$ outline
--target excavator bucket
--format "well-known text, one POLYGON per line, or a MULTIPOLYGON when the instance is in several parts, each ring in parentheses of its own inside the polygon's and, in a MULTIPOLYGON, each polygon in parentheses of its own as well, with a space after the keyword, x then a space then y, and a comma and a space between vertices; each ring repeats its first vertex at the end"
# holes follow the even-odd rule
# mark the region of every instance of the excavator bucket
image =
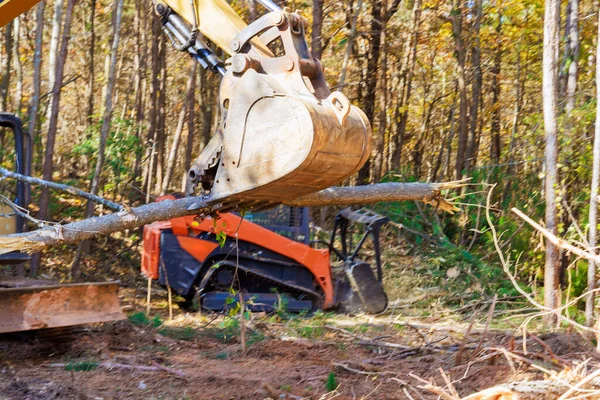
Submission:
POLYGON ((211 141, 190 168, 188 180, 188 195, 199 189, 205 196, 205 204, 221 202, 249 208, 259 208, 297 198, 339 183, 362 168, 370 153, 371 126, 364 113, 359 108, 352 106, 341 92, 330 92, 325 81, 321 64, 309 54, 305 38, 306 19, 297 13, 270 12, 239 32, 231 44, 233 55, 227 62, 227 69, 220 88, 221 125, 211 141), (265 52, 256 42, 264 43, 271 51, 265 52))
POLYGON ((50 328, 63 327, 84 324, 120 320, 126 318, 121 310, 118 295, 119 284, 114 282, 52 285, 46 282, 10 277, 0 277, 0 310, 2 310, 0 321, 0 333, 5 333, 50 328))

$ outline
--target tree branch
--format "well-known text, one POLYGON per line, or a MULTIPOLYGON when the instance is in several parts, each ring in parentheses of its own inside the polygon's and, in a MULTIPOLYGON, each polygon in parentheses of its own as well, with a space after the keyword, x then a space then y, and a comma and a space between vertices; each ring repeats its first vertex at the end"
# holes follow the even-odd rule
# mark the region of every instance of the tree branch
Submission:
POLYGON ((56 190, 66 192, 79 197, 82 197, 95 202, 106 206, 113 210, 120 211, 124 209, 123 206, 103 198, 73 187, 64 184, 60 184, 16 173, 0 167, 0 174, 7 177, 21 181, 46 187, 56 190))
MULTIPOLYGON (((211 209, 188 211, 189 207, 202 201, 202 197, 189 197, 181 199, 156 202, 129 209, 123 209, 118 212, 86 219, 61 226, 49 226, 30 232, 0 236, 0 254, 17 250, 31 252, 39 250, 52 245, 76 242, 119 231, 136 228, 155 221, 166 220, 187 215, 207 213, 215 210, 211 209)), ((347 205, 356 204, 363 204, 387 201, 420 200, 437 206, 441 210, 452 212, 456 210, 453 205, 441 197, 440 190, 451 189, 461 186, 464 182, 451 182, 449 183, 385 183, 353 187, 333 187, 301 198, 287 203, 296 206, 347 205)), ((81 191, 64 189, 70 193, 79 195, 81 191)))
POLYGON ((522 212, 516 208, 512 208, 511 211, 521 218, 539 232, 545 237, 552 243, 556 246, 587 260, 597 262, 595 263, 600 263, 600 256, 577 247, 572 245, 566 241, 558 237, 534 221, 522 212))

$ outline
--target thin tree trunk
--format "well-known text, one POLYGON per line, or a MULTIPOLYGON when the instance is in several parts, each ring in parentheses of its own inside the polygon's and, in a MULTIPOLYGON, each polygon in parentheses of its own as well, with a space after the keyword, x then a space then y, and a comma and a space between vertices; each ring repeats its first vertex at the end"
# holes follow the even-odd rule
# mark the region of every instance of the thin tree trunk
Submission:
POLYGON ((96 0, 90 0, 90 42, 88 56, 88 82, 87 95, 88 99, 87 110, 87 116, 88 126, 92 125, 94 110, 94 90, 95 76, 94 72, 95 66, 95 44, 96 40, 95 27, 95 18, 96 0))
MULTIPOLYGON (((46 2, 42 0, 37 7, 36 20, 35 52, 34 55, 34 69, 32 82, 33 88, 33 92, 30 103, 29 116, 29 123, 28 128, 29 134, 32 140, 32 146, 35 142, 36 132, 38 123, 41 88, 41 75, 42 57, 43 43, 44 15, 46 2)), ((32 160, 29 160, 25 165, 32 166, 32 160)), ((33 148, 27 153, 33 155, 33 148)), ((31 170, 26 173, 31 176, 31 170)))
MULTIPOLYGON (((54 165, 53 161, 55 142, 58 124, 59 109, 62 85, 64 76, 64 70, 68 52, 68 48, 73 11, 74 6, 77 0, 68 0, 61 42, 60 53, 57 58, 56 71, 56 76, 53 78, 54 84, 52 92, 51 106, 54 111, 50 116, 46 146, 44 155, 43 176, 44 180, 51 181, 54 169, 54 165)), ((43 188, 40 197, 38 219, 43 220, 48 220, 50 216, 49 211, 50 192, 47 188, 43 188)), ((38 256, 33 258, 31 263, 32 275, 38 274, 40 260, 38 256)))
POLYGON ((568 54, 569 64, 567 80, 567 100, 565 110, 568 116, 569 116, 575 107, 576 101, 576 95, 578 74, 579 52, 579 26, 578 22, 579 14, 579 0, 569 0, 569 15, 567 15, 569 27, 568 54))
MULTIPOLYGON (((379 70, 381 86, 383 89, 379 91, 379 104, 378 129, 375 137, 372 155, 373 163, 373 170, 372 177, 374 182, 380 181, 383 173, 385 140, 387 127, 387 64, 387 37, 386 33, 387 21, 382 20, 381 49, 381 60, 379 70)), ((385 2, 383 5, 383 14, 387 12, 385 2)))
POLYGON ((312 56, 317 59, 321 59, 322 54, 323 50, 322 31, 323 17, 323 0, 313 0, 313 8, 312 12, 313 16, 312 29, 311 38, 312 56))
POLYGON ((151 71, 150 106, 148 117, 148 125, 146 145, 146 153, 144 158, 146 162, 144 169, 142 187, 146 192, 147 201, 149 201, 150 192, 152 191, 152 181, 154 165, 155 149, 156 146, 155 139, 157 129, 158 113, 158 94, 160 90, 160 67, 159 46, 162 39, 160 21, 156 18, 151 18, 152 34, 156 39, 151 41, 151 52, 152 66, 151 71))
MULTIPOLYGON (((597 244, 597 223, 598 191, 600 183, 600 61, 600 43, 596 43, 596 88, 597 104, 596 111, 595 132, 593 146, 593 155, 592 180, 590 193, 589 214, 589 251, 596 252, 595 248, 597 244)), ((596 264, 593 260, 588 263, 587 286, 589 294, 586 300, 585 312, 587 325, 592 326, 595 321, 594 309, 595 307, 595 298, 594 291, 596 287, 596 264)), ((600 18, 599 16, 598 37, 600 37, 600 18)))
MULTIPOLYGON (((379 59, 381 51, 382 21, 384 15, 381 2, 376 1, 372 3, 371 18, 371 36, 367 63, 365 85, 365 95, 363 101, 363 110, 368 120, 372 122, 375 114, 375 106, 377 83, 377 68, 379 64, 379 59)), ((371 168, 371 161, 369 158, 358 173, 357 184, 364 184, 369 183, 371 168)))
POLYGON ((465 67, 465 49, 462 37, 462 0, 456 0, 451 13, 452 31, 455 42, 455 55, 457 62, 457 74, 458 88, 460 96, 459 111, 459 123, 458 140, 455 167, 455 175, 456 179, 460 178, 465 165, 466 151, 468 138, 467 125, 467 87, 465 67))
MULTIPOLYGON (((51 97, 54 90, 56 76, 57 64, 61 61, 58 60, 59 54, 59 42, 61 35, 61 27, 63 7, 63 0, 56 0, 54 4, 54 11, 52 23, 52 28, 48 60, 48 89, 51 97)), ((47 109, 47 119, 50 120, 52 113, 52 96, 49 100, 49 105, 47 109)))
POLYGON ((500 96, 501 90, 500 79, 502 56, 502 0, 497 0, 496 6, 498 15, 498 18, 496 26, 496 49, 494 57, 494 64, 492 70, 492 90, 493 94, 492 115, 492 119, 490 131, 491 140, 490 155, 491 160, 496 164, 500 162, 501 148, 501 138, 500 134, 501 126, 501 113, 500 96))
POLYGON ((473 28, 474 42, 471 47, 472 51, 472 55, 471 59, 473 71, 472 98, 471 99, 470 125, 469 133, 467 143, 464 167, 463 176, 466 177, 475 163, 477 142, 478 142, 478 125, 479 121, 478 116, 482 92, 481 48, 480 32, 481 20, 483 15, 482 6, 482 0, 474 0, 473 5, 475 16, 473 28))
MULTIPOLYGON (((545 164, 546 168, 545 183, 546 208, 545 213, 546 228, 553 234, 557 236, 557 216, 556 193, 557 177, 558 137, 557 114, 558 64, 560 17, 560 0, 547 0, 545 4, 543 66, 543 104, 545 135, 545 164)), ((557 292, 559 288, 559 249, 550 241, 546 239, 546 256, 544 276, 544 302, 546 307, 555 309, 558 305, 557 292)), ((552 326, 556 321, 556 314, 548 314, 544 319, 547 326, 552 326)))
POLYGON ((13 21, 6 25, 4 33, 4 44, 6 56, 3 60, 0 72, 2 76, 2 80, 0 82, 0 111, 7 111, 8 103, 8 98, 11 72, 12 53, 13 47, 12 43, 13 39, 13 21))
POLYGON ((154 192, 158 193, 161 191, 163 178, 165 155, 165 145, 167 133, 166 128, 166 88, 167 72, 166 47, 167 43, 164 39, 164 34, 162 37, 159 54, 161 66, 160 71, 160 89, 158 97, 158 119, 156 135, 155 175, 156 181, 154 192))
POLYGON ((200 71, 200 87, 198 101, 199 107, 202 112, 201 125, 202 123, 202 139, 200 149, 198 149, 200 153, 211 139, 211 133, 213 132, 212 123, 214 112, 214 103, 212 81, 208 75, 204 71, 200 71))
MULTIPOLYGON (((187 121, 188 128, 184 162, 181 187, 181 191, 185 192, 186 188, 187 178, 187 174, 191 164, 192 155, 194 146, 194 140, 195 136, 194 132, 196 131, 195 124, 196 120, 195 103, 195 87, 191 90, 190 96, 186 100, 188 104, 188 117, 187 121)), ((194 87, 196 82, 197 76, 195 76, 194 81, 194 87)), ((195 71, 197 71, 197 67, 195 71)))
MULTIPOLYGON (((136 137, 141 143, 144 126, 145 111, 144 103, 146 88, 147 49, 146 32, 148 26, 146 13, 142 9, 143 0, 136 0, 136 15, 135 19, 136 31, 136 51, 135 55, 136 63, 136 85, 135 108, 136 130, 136 137)), ((142 170, 142 155, 140 151, 136 152, 134 167, 134 175, 136 178, 132 185, 136 190, 136 198, 139 193, 141 183, 140 178, 142 170)))
POLYGON ((13 107, 14 113, 20 113, 21 109, 22 102, 23 78, 23 73, 22 64, 20 58, 20 51, 19 51, 21 31, 21 17, 18 17, 13 20, 13 33, 14 37, 13 42, 13 62, 17 81, 16 82, 16 88, 13 100, 13 107))
POLYGON ((194 59, 190 59, 189 64, 189 70, 186 90, 186 94, 180 114, 178 123, 171 147, 167 162, 165 175, 162 186, 161 195, 166 194, 170 184, 175 166, 176 162, 177 153, 180 143, 181 136, 186 119, 186 115, 190 104, 189 98, 193 96, 195 86, 196 70, 197 63, 194 59))

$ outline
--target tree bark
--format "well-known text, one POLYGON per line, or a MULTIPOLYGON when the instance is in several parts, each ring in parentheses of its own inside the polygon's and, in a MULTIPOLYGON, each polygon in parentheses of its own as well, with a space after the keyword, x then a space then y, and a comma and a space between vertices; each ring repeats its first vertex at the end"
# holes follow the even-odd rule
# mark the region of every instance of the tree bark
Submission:
MULTIPOLYGON (((367 63, 365 85, 365 95, 363 101, 363 110, 368 120, 373 121, 375 113, 375 106, 377 83, 377 68, 379 64, 380 51, 381 47, 382 25, 382 20, 384 16, 382 5, 379 1, 372 2, 371 17, 371 24, 370 28, 371 32, 370 42, 367 63)), ((369 158, 358 173, 357 184, 366 184, 370 181, 371 165, 371 161, 369 158)))
POLYGON ((313 19, 311 37, 311 48, 312 56, 317 59, 321 59, 322 54, 323 50, 322 29, 323 21, 323 0, 313 0, 313 11, 312 9, 313 19))
POLYGON ((10 81, 12 56, 13 44, 12 46, 13 36, 13 21, 6 25, 4 33, 4 44, 6 56, 3 60, 0 72, 2 76, 2 80, 0 82, 0 111, 7 111, 8 103, 8 96, 10 81))
POLYGON ((158 97, 158 116, 156 136, 156 143, 155 170, 156 182, 154 190, 155 193, 160 193, 162 187, 165 159, 165 145, 167 133, 166 128, 166 102, 167 68, 166 48, 167 42, 164 36, 166 35, 161 35, 161 44, 159 52, 159 57, 161 65, 160 72, 160 89, 158 97))
POLYGON ((493 162, 497 164, 500 162, 501 148, 501 138, 500 134, 501 126, 500 95, 501 91, 500 78, 502 58, 502 0, 497 0, 496 5, 498 18, 495 30, 496 36, 496 48, 494 58, 494 64, 492 70, 492 91, 493 95, 492 106, 492 118, 490 130, 491 141, 490 152, 490 157, 493 162))
MULTIPOLYGON (((136 0, 136 14, 135 18, 136 32, 136 48, 135 59, 136 63, 135 102, 136 138, 141 142, 143 136, 145 113, 146 75, 148 46, 146 39, 147 35, 146 31, 148 26, 146 13, 142 9, 143 0, 136 0)), ((140 179, 142 172, 142 153, 137 151, 134 164, 134 174, 136 178, 133 183, 136 197, 139 197, 140 188, 141 183, 140 179)))
MULTIPOLYGON (((545 199, 546 206, 545 215, 546 229, 557 236, 557 209, 556 198, 558 146, 557 105, 558 73, 559 40, 560 18, 560 0, 547 0, 545 4, 543 64, 543 107, 545 134, 545 199)), ((546 240, 546 255, 544 277, 544 302, 546 307, 555 309, 558 305, 557 291, 559 288, 559 249, 550 240, 546 240)), ((556 315, 549 314, 543 318, 547 326, 552 326, 556 321, 556 315)))
MULTIPOLYGON (((43 43, 44 15, 46 4, 47 2, 43 1, 38 4, 36 18, 36 28, 33 77, 32 79, 33 91, 29 107, 29 122, 28 129, 32 145, 36 142, 35 138, 39 119, 39 111, 41 88, 41 73, 42 57, 43 43)), ((31 169, 33 160, 30 160, 25 164, 31 168, 27 172, 28 176, 32 173, 31 169)), ((34 154, 32 148, 27 154, 34 154)), ((25 203, 29 204, 29 198, 25 203)))
MULTIPOLYGON (((188 171, 191 165, 191 160, 194 147, 194 141, 196 128, 195 125, 196 121, 195 102, 195 85, 197 77, 197 74, 195 74, 194 81, 194 88, 191 92, 189 97, 186 99, 188 106, 188 114, 187 125, 188 129, 187 134, 186 144, 182 178, 181 185, 181 191, 185 193, 185 188, 187 181, 187 177, 188 171)), ((197 73, 197 67, 195 71, 197 73)))
POLYGON ((162 184, 161 195, 165 195, 168 190, 175 167, 177 154, 180 143, 181 135, 184 127, 189 104, 189 100, 193 95, 195 86, 196 70, 197 63, 195 59, 190 59, 189 64, 189 70, 185 97, 182 102, 183 103, 179 118, 178 124, 176 129, 167 161, 165 176, 162 184))
POLYGON ((63 0, 56 0, 54 4, 54 10, 52 22, 52 27, 48 61, 48 90, 50 94, 49 105, 47 109, 47 119, 50 120, 52 113, 52 96, 54 89, 57 72, 57 64, 60 62, 59 57, 59 43, 61 35, 61 29, 63 6, 63 0))
POLYGON ((142 187, 146 194, 146 202, 149 202, 152 189, 152 182, 154 165, 157 124, 159 111, 158 108, 158 96, 160 89, 160 65, 159 46, 164 35, 161 34, 160 21, 155 17, 151 19, 151 27, 152 35, 155 39, 151 41, 152 45, 150 50, 151 56, 151 74, 150 101, 148 117, 148 127, 146 139, 146 153, 144 158, 146 162, 143 175, 142 187))
POLYGON ((576 97, 579 57, 579 25, 578 21, 579 15, 579 0, 568 0, 569 4, 569 14, 567 15, 569 27, 568 54, 569 65, 567 79, 567 100, 565 110, 568 117, 575 107, 576 101, 576 97))
POLYGON ((465 165, 467 143, 468 139, 467 124, 467 87, 465 65, 465 49, 462 37, 462 0, 456 0, 453 6, 450 17, 452 25, 452 31, 455 41, 455 55, 457 62, 457 78, 460 97, 459 110, 459 123, 458 140, 455 167, 455 178, 458 179, 462 176, 462 172, 465 165))
POLYGON ((95 44, 96 40, 95 27, 95 18, 96 0, 90 0, 90 41, 88 57, 88 82, 87 95, 88 99, 87 110, 87 115, 88 127, 92 124, 94 111, 94 90, 95 76, 94 72, 95 68, 95 44))
POLYGON ((13 97, 13 112, 19 114, 20 114, 21 110, 23 90, 23 73, 22 64, 20 58, 20 47, 21 25, 22 21, 20 16, 13 20, 13 49, 12 53, 16 80, 16 84, 15 93, 13 97))
MULTIPOLYGON (((381 48, 381 61, 379 66, 380 82, 383 89, 379 91, 379 101, 378 128, 374 140, 372 153, 371 157, 373 161, 372 176, 373 182, 378 182, 381 178, 383 173, 384 155, 384 150, 387 126, 387 44, 387 37, 386 33, 387 21, 382 19, 381 48)), ((385 14, 387 11, 385 2, 383 5, 383 13, 385 14)))
MULTIPOLYGON (((600 61, 600 43, 596 43, 596 88, 597 104, 596 111, 595 132, 593 146, 593 155, 592 180, 590 193, 589 214, 589 251, 596 253, 595 249, 597 241, 597 224, 598 190, 600 183, 600 61)), ((596 287, 596 264, 593 260, 588 263, 587 284, 589 294, 586 300, 585 314, 586 316, 586 324, 591 327, 594 323, 595 318, 594 307, 595 299, 594 290, 596 287)), ((600 17, 599 19, 598 36, 600 38, 600 17)))
MULTIPOLYGON (((155 221, 197 214, 201 211, 187 211, 188 208, 199 201, 199 197, 188 197, 176 200, 170 200, 148 204, 115 213, 95 217, 75 222, 62 226, 47 226, 41 229, 25 233, 0 236, 0 254, 16 250, 31 252, 40 250, 53 245, 78 242, 119 231, 136 228, 155 221)), ((411 200, 422 201, 434 205, 441 210, 452 212, 456 210, 452 204, 442 198, 440 191, 452 189, 462 186, 462 182, 450 182, 446 183, 385 183, 353 187, 333 187, 286 203, 295 206, 311 206, 365 204, 386 201, 398 201, 411 200)))
POLYGON ((470 128, 467 143, 463 177, 464 178, 468 175, 476 160, 476 154, 478 138, 478 113, 480 106, 482 90, 481 48, 480 32, 481 20, 483 15, 482 4, 482 0, 474 0, 473 5, 474 19, 473 32, 474 38, 472 46, 472 54, 471 58, 473 74, 472 92, 470 118, 470 128))

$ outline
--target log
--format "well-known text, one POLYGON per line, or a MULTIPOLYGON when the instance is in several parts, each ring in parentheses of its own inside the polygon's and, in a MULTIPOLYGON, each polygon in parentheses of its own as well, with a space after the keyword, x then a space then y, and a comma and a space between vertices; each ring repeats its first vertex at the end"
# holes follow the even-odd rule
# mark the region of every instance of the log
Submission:
MULTIPOLYGON (((208 213, 213 210, 198 210, 188 211, 189 207, 201 201, 201 197, 189 197, 175 200, 168 200, 125 209, 114 213, 90 218, 63 225, 48 225, 40 229, 29 232, 0 236, 0 254, 16 251, 33 252, 38 251, 46 247, 60 244, 73 243, 123 230, 136 228, 154 222, 189 215, 208 213)), ((436 205, 438 209, 448 212, 453 212, 457 210, 453 205, 441 196, 441 190, 452 189, 463 185, 463 181, 443 183, 384 183, 352 187, 334 187, 291 201, 287 205, 302 206, 345 205, 374 203, 384 201, 393 201, 416 200, 436 205)))
POLYGON ((345 205, 362 204, 382 202, 392 202, 410 200, 417 200, 434 206, 441 210, 452 213, 458 210, 452 204, 440 197, 440 191, 444 189, 456 188, 462 185, 461 181, 456 182, 444 183, 398 183, 394 182, 361 186, 333 187, 297 199, 288 203, 288 205, 301 206, 345 205))

